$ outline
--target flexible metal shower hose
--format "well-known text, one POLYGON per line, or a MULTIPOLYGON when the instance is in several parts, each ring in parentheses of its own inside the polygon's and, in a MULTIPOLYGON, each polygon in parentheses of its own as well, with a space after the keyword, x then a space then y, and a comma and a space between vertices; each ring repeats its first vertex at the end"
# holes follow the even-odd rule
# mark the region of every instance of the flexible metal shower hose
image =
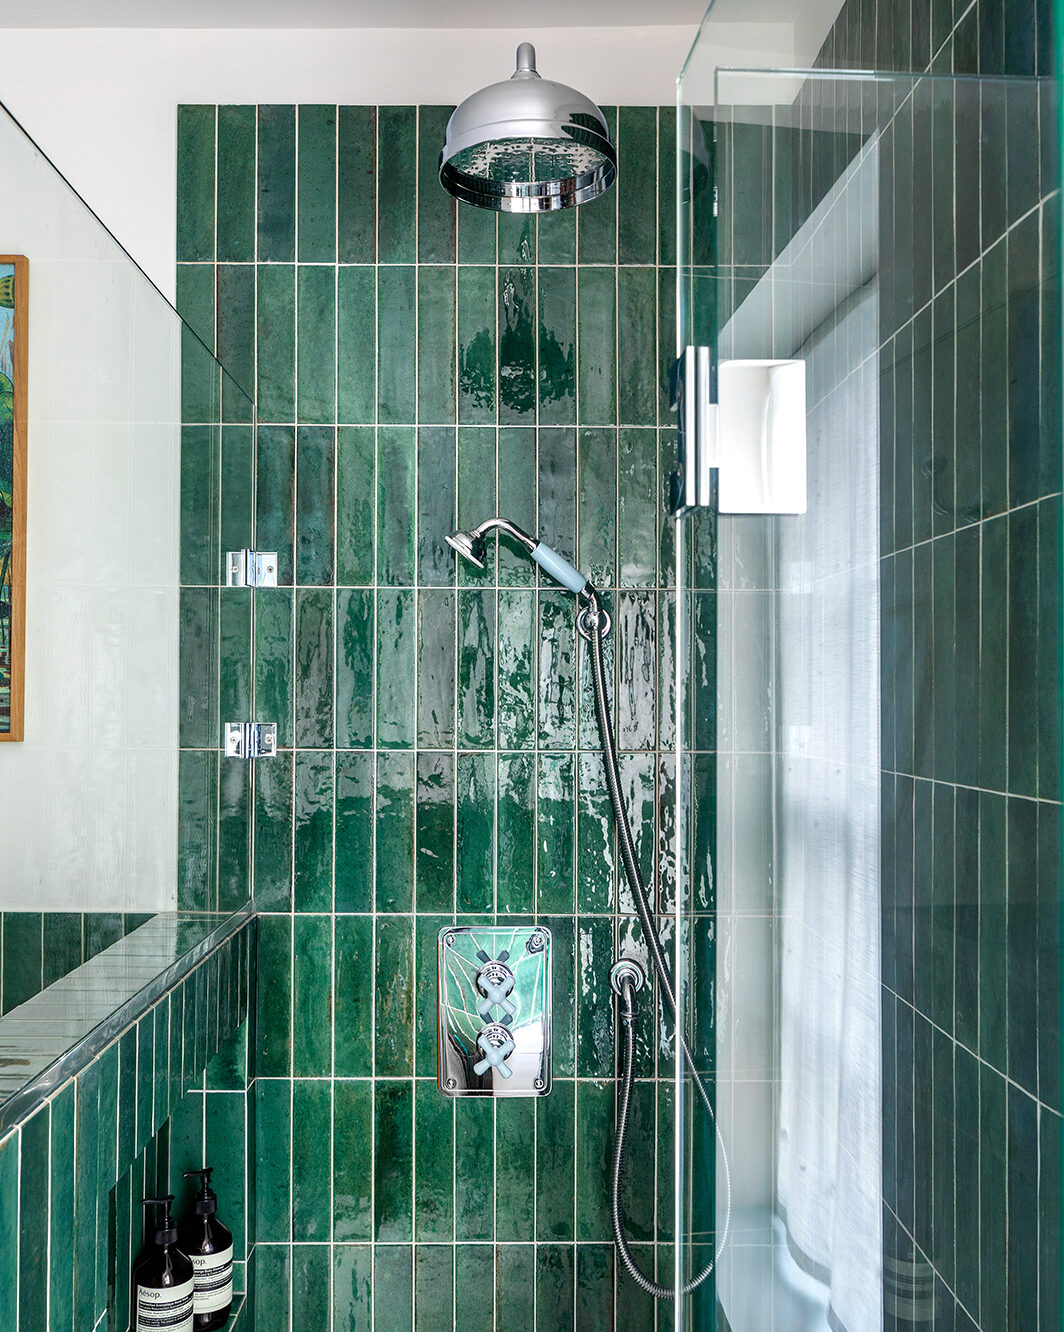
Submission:
MULTIPOLYGON (((714 1256, 704 1268, 681 1286, 680 1293, 686 1296, 709 1278, 725 1246, 730 1225, 731 1187, 727 1155, 709 1096, 700 1076, 677 1017, 676 1001, 663 949, 649 904, 635 848, 634 840, 622 792, 603 661, 602 640, 609 627, 596 594, 589 584, 586 590, 589 607, 582 614, 587 630, 584 635, 589 642, 597 719, 607 783, 625 873, 643 929, 665 1007, 670 1016, 688 1068, 720 1141, 725 1191, 725 1221, 714 1256)), ((622 1023, 625 1029, 623 1077, 620 1090, 611 1183, 611 1212, 615 1239, 619 1255, 630 1276, 643 1289, 656 1298, 675 1298, 676 1288, 657 1283, 641 1271, 632 1255, 624 1226, 620 1194, 634 1072, 635 1034, 635 999, 631 981, 622 984, 622 1023)))

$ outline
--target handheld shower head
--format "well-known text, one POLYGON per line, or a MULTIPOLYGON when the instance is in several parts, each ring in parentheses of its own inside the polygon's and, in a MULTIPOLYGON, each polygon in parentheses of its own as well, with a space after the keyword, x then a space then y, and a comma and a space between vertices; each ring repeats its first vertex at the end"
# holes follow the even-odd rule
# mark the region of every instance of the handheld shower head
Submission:
POLYGON ((461 556, 482 572, 486 566, 486 547, 483 537, 475 534, 463 531, 456 531, 446 537, 447 543, 461 556))
POLYGON ((515 540, 536 563, 560 585, 578 595, 593 595, 593 589, 585 576, 544 542, 537 540, 513 522, 496 516, 468 531, 457 531, 446 537, 447 542, 456 552, 482 571, 485 567, 487 552, 484 538, 489 531, 497 530, 515 540))

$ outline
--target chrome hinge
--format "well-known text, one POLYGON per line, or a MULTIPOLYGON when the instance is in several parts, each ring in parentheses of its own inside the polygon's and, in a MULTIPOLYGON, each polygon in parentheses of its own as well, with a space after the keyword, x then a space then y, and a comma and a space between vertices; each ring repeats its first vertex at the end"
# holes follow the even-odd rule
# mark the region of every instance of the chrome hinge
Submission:
POLYGON ((259 552, 245 549, 226 553, 226 586, 231 587, 276 587, 278 583, 277 571, 278 565, 278 552, 259 552))
POLYGON ((711 349, 707 346, 688 346, 673 365, 670 373, 671 405, 677 413, 678 443, 678 468, 671 476, 670 495, 670 510, 677 514, 688 508, 710 506, 713 500, 711 470, 719 465, 717 454, 717 406, 711 402, 712 376, 711 349))
POLYGON ((275 757, 277 752, 277 723, 244 722, 246 723, 225 723, 225 757, 247 759, 275 757))

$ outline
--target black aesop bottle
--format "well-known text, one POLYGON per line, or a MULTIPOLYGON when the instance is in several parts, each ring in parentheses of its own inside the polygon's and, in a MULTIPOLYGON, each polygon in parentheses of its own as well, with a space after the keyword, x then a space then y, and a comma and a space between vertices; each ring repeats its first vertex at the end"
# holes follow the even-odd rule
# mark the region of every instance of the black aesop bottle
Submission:
POLYGON ((184 1172, 185 1178, 194 1177, 200 1178, 201 1190, 195 1199, 193 1215, 181 1228, 181 1247, 189 1256, 195 1270, 194 1330, 200 1332, 222 1328, 228 1319, 233 1300, 233 1234, 216 1218, 217 1197, 210 1187, 212 1168, 206 1168, 184 1172))

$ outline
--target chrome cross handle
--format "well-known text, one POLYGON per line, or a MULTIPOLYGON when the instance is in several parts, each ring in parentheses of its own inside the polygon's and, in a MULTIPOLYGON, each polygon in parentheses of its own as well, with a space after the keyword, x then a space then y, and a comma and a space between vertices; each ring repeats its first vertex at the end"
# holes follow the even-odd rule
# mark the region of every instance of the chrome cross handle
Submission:
POLYGON ((478 1035, 477 1044, 486 1057, 474 1065, 474 1073, 480 1077, 490 1068, 498 1068, 502 1076, 507 1079, 513 1076, 512 1070, 505 1065, 505 1061, 515 1048, 515 1043, 509 1029, 501 1024, 491 1023, 478 1035))

